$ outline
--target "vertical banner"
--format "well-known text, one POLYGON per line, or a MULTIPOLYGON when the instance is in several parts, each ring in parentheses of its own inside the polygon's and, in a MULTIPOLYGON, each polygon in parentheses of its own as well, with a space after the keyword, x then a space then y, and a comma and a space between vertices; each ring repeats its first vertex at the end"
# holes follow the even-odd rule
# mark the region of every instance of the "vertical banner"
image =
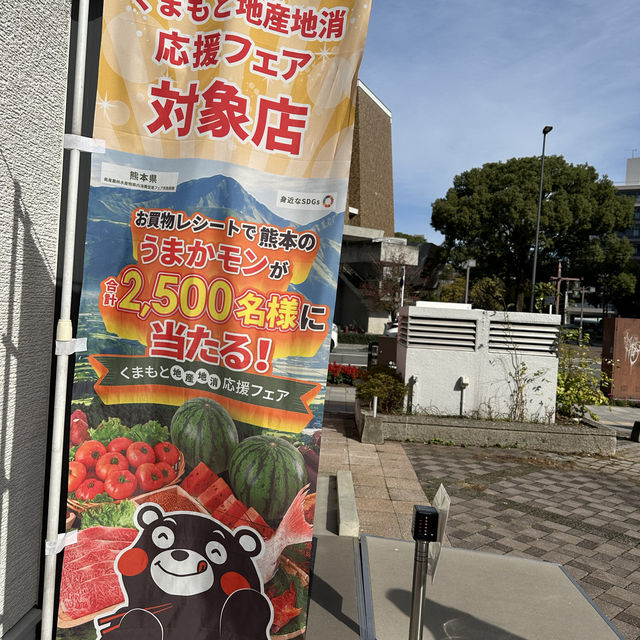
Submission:
POLYGON ((76 358, 70 433, 67 539, 61 579, 57 638, 150 640, 287 639, 304 636, 311 565, 311 542, 324 396, 354 122, 354 92, 368 24, 369 0, 111 0, 105 1, 94 136, 106 141, 106 153, 93 155, 78 336, 88 338, 88 352, 76 358))

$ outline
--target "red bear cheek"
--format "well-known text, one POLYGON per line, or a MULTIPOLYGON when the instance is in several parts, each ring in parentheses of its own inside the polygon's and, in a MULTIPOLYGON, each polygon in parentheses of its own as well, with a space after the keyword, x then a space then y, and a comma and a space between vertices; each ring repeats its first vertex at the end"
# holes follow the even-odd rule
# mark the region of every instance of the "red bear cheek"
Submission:
POLYGON ((123 553, 123 555, 119 558, 117 568, 120 573, 125 576, 133 576, 142 573, 146 568, 148 564, 148 557, 144 549, 134 548, 123 553))
POLYGON ((227 572, 220 578, 220 584, 224 592, 229 596, 237 590, 246 589, 250 588, 249 582, 240 574, 236 572, 227 572))

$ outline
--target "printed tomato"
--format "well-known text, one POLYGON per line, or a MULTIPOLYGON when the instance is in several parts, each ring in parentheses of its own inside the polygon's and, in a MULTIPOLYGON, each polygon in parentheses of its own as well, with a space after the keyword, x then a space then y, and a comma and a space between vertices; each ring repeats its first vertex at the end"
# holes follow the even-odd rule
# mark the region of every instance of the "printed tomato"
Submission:
POLYGON ((109 472, 113 469, 125 470, 129 470, 129 464, 124 455, 116 452, 108 452, 101 456, 96 464, 96 474, 100 479, 104 481, 109 472))
POLYGON ((177 474, 173 467, 169 463, 165 462, 157 462, 156 466, 163 480, 163 484, 166 485, 170 483, 175 479, 177 474))
POLYGON ((87 470, 95 468, 97 462, 100 457, 106 453, 106 447, 101 443, 95 440, 88 440, 79 446, 75 455, 75 461, 80 462, 86 466, 87 470))
POLYGON ((69 462, 68 479, 68 492, 71 493, 75 491, 84 481, 87 475, 87 469, 82 463, 74 461, 69 462))
POLYGON ((153 491, 159 489, 164 485, 163 476, 161 472, 157 467, 156 464, 150 463, 143 463, 137 468, 135 476, 141 489, 144 491, 153 491))
POLYGON ((136 468, 145 463, 155 463, 155 453, 152 447, 144 442, 138 441, 132 443, 127 450, 126 456, 131 466, 136 468))
POLYGON ((176 446, 169 442, 160 442, 153 448, 156 456, 156 461, 161 462, 165 462, 172 466, 178 463, 179 457, 179 451, 176 446))
POLYGON ((108 452, 116 452, 121 454, 126 457, 126 453, 128 448, 133 442, 130 438, 124 437, 119 437, 114 439, 108 444, 107 449, 108 452))
POLYGON ((137 487, 137 481, 135 476, 128 470, 123 470, 113 469, 108 474, 105 480, 104 486, 108 495, 116 500, 120 500, 128 498, 134 493, 137 487))
POLYGON ((87 479, 77 488, 75 494, 77 499, 86 501, 90 501, 98 495, 105 491, 105 486, 102 481, 95 479, 87 479))

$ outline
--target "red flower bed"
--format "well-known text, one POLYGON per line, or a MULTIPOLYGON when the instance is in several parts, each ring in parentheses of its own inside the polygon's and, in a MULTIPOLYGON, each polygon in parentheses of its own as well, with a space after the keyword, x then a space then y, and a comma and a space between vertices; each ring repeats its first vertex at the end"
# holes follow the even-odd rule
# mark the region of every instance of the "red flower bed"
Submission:
POLYGON ((345 365, 334 362, 329 364, 328 371, 327 383, 332 384, 341 384, 354 385, 354 381, 358 378, 361 378, 364 371, 353 365, 345 365))

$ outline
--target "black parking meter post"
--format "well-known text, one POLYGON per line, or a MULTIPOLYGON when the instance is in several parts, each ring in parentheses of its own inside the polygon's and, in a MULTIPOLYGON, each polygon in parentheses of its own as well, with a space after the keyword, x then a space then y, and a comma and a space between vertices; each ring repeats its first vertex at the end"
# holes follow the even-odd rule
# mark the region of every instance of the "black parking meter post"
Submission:
POLYGON ((374 366, 378 364, 379 344, 378 342, 370 342, 368 345, 368 359, 367 366, 369 367, 374 366))
POLYGON ((409 634, 409 640, 422 640, 423 628, 423 608, 426 595, 426 582, 428 563, 428 543, 437 541, 438 523, 438 512, 436 508, 432 507, 414 505, 412 532, 415 543, 411 611, 409 634))

